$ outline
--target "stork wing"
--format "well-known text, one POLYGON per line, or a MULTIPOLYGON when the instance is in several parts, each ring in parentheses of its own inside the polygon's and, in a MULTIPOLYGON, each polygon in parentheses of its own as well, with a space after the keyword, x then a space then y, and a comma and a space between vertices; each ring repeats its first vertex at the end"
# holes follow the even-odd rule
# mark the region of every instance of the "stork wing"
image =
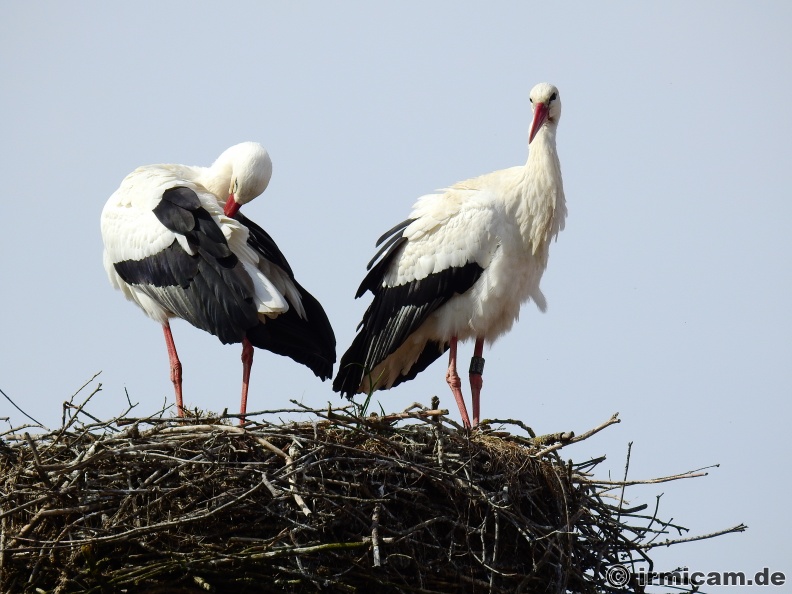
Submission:
MULTIPOLYGON (((479 279, 497 247, 497 240, 489 231, 487 219, 492 216, 492 210, 467 199, 478 192, 449 192, 426 196, 417 203, 410 219, 396 226, 379 239, 386 246, 377 255, 382 257, 369 263, 370 270, 357 291, 357 298, 370 290, 375 297, 364 315, 353 343, 341 359, 339 372, 334 382, 333 389, 349 396, 357 392, 364 375, 392 354, 435 312, 453 297, 469 290, 479 279)), ((421 355, 406 379, 410 378, 442 354, 446 347, 445 343, 433 345, 421 355)))

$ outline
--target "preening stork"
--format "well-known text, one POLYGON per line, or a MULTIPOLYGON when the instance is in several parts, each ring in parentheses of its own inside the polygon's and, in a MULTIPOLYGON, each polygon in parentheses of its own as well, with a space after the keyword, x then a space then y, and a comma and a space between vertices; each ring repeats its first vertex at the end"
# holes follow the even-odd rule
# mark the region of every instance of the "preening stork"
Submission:
POLYGON ((106 202, 101 218, 105 268, 112 285, 163 327, 179 416, 183 416, 182 371, 168 319, 178 317, 216 336, 225 344, 242 342, 243 371, 241 421, 245 414, 254 346, 285 356, 310 368, 321 380, 330 379, 336 358, 334 332, 320 303, 296 281, 292 269, 274 241, 264 230, 239 212, 240 207, 262 193, 269 183, 273 167, 267 151, 255 142, 246 142, 228 148, 210 167, 163 164, 143 166, 130 173, 106 202))
POLYGON ((356 298, 370 291, 375 295, 358 328, 358 334, 342 358, 332 389, 347 396, 376 389, 388 389, 413 378, 450 349, 446 378, 467 428, 471 426, 456 367, 458 341, 476 339, 469 375, 472 397, 474 426, 479 423, 484 343, 492 343, 511 328, 524 301, 532 300, 542 312, 547 306, 539 285, 548 260, 549 242, 563 229, 566 209, 560 166, 556 148, 556 131, 561 112, 560 94, 555 86, 541 82, 529 93, 534 115, 529 133, 529 153, 526 165, 507 168, 461 182, 439 193, 423 196, 416 202, 408 219, 389 230, 376 243, 382 246, 367 267, 369 271, 357 291, 356 298))

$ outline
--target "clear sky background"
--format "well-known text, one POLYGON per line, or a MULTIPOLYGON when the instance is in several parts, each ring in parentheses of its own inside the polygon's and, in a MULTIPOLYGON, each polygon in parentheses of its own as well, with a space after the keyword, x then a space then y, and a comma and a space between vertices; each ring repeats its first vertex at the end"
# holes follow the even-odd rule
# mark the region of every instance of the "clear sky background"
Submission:
MULTIPOLYGON (((482 415, 520 418, 539 432, 588 430, 619 410, 623 422, 563 453, 579 461, 606 454, 599 476, 621 478, 628 441, 633 441, 631 478, 652 478, 720 463, 706 478, 628 489, 631 503, 653 503, 662 492, 660 515, 702 534, 745 522, 749 532, 652 552, 659 570, 687 566, 696 571, 785 571, 792 585, 789 537, 790 448, 792 241, 792 3, 778 2, 535 3, 523 2, 223 2, 4 2, 0 40, 0 166, 5 196, 0 251, 0 388, 47 427, 59 426, 63 402, 97 371, 103 387, 90 412, 107 418, 124 410, 126 389, 143 416, 174 400, 161 328, 110 287, 101 263, 100 211, 123 177, 138 165, 162 162, 208 165, 229 145, 250 139, 267 146, 275 168, 269 190, 243 211, 273 235, 304 285, 323 303, 336 331, 340 355, 348 346, 369 299, 352 300, 379 234, 405 218, 417 197, 466 178, 526 162, 530 111, 527 93, 539 81, 557 84, 564 104, 557 138, 569 211, 566 228, 553 246, 542 286, 550 307, 545 315, 529 304, 511 333, 486 350, 482 415)), ((186 404, 216 411, 238 408, 242 351, 177 320, 172 327, 183 363, 186 404)), ((290 398, 318 408, 342 400, 305 368, 266 352, 256 353, 249 411, 287 406, 290 398)), ((408 384, 376 396, 388 412, 435 395, 459 418, 444 378, 444 358, 408 384)), ((20 425, 25 419, 2 398, 0 413, 20 425)), ((468 343, 459 352, 464 369, 473 349, 468 343)))

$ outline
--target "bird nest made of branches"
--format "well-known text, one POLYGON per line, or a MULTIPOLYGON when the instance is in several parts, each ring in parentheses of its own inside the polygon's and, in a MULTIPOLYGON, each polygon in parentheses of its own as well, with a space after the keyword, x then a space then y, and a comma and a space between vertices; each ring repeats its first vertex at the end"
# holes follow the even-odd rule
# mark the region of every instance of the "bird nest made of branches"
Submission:
MULTIPOLYGON (((297 408, 250 415, 242 428, 225 418, 120 417, 103 422, 89 416, 81 404, 58 430, 32 435, 30 426, 5 431, 0 442, 1 501, 0 516, 0 591, 5 592, 372 592, 539 592, 623 592, 613 580, 613 567, 651 567, 648 549, 681 541, 682 527, 660 521, 655 510, 641 506, 630 509, 624 501, 625 482, 596 480, 591 472, 599 461, 563 462, 558 450, 619 421, 616 416, 581 436, 563 433, 537 437, 519 421, 493 421, 470 433, 451 421, 443 410, 416 406, 396 415, 359 417, 354 406, 323 410, 297 408), (302 412, 308 420, 273 422, 265 420, 302 412)), ((687 473, 655 481, 697 476, 703 473, 687 473)), ((634 577, 629 590, 643 591, 634 577)))

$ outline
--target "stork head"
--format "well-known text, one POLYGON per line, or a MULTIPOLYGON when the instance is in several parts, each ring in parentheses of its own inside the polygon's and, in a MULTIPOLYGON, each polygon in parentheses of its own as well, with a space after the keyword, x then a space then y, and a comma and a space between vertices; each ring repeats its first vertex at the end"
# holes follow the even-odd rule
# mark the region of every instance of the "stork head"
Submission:
POLYGON ((241 206, 249 202, 264 192, 268 185, 272 174, 272 163, 269 155, 265 148, 256 142, 243 142, 229 148, 220 155, 210 169, 213 178, 221 181, 223 185, 214 192, 218 196, 225 195, 227 199, 224 210, 225 214, 230 217, 235 216, 241 206))
POLYGON ((530 101, 532 105, 533 113, 533 119, 529 134, 529 145, 541 128, 545 125, 550 125, 555 126, 560 118, 561 112, 561 104, 560 95, 557 88, 553 85, 548 83, 539 83, 530 91, 530 101))

